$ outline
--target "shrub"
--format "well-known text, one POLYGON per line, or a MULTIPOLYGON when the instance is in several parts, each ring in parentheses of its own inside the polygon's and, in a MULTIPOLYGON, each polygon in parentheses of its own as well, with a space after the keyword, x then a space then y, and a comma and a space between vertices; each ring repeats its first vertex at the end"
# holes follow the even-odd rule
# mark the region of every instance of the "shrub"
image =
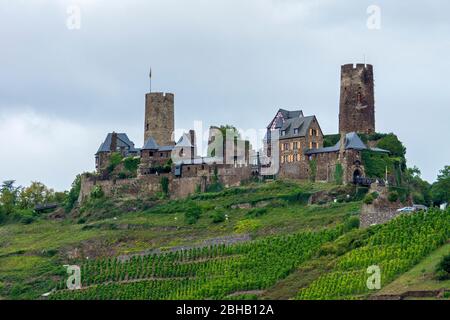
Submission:
POLYGON ((128 157, 124 159, 123 158, 124 168, 128 171, 134 173, 136 172, 140 163, 140 158, 138 157, 128 157))
POLYGON ((192 208, 188 208, 185 212, 185 219, 188 224, 194 224, 197 222, 201 215, 201 208, 197 207, 190 207, 192 208))
POLYGON ((235 232, 239 234, 242 233, 246 233, 256 231, 261 225, 259 221, 253 219, 250 219, 246 220, 242 220, 237 223, 235 227, 235 232))
POLYGON ((97 185, 91 190, 90 196, 94 199, 98 199, 103 198, 104 194, 104 193, 101 186, 97 185))
POLYGON ((211 216, 213 223, 220 223, 225 221, 226 219, 226 215, 224 210, 222 209, 218 209, 214 211, 211 216))
POLYGON ((399 196, 398 192, 397 191, 393 191, 389 193, 388 196, 388 200, 391 202, 396 202, 398 200, 399 196))
POLYGON ((264 215, 268 212, 267 208, 255 208, 248 211, 247 215, 253 217, 258 217, 264 215))
POLYGON ((68 194, 64 203, 64 208, 66 212, 70 212, 74 207, 78 199, 80 193, 81 187, 81 175, 77 175, 71 186, 71 188, 68 194))
POLYGON ((317 162, 314 158, 314 160, 309 161, 310 173, 310 180, 311 182, 315 182, 316 181, 317 167, 317 162))
POLYGON ((164 177, 166 176, 162 177, 161 177, 160 181, 161 187, 162 193, 163 191, 164 195, 167 195, 169 192, 169 181, 168 177, 164 177))
POLYGON ((358 229, 360 225, 360 221, 358 217, 354 216, 352 216, 345 220, 344 225, 344 231, 347 232, 354 229, 358 229))
POLYGON ((364 199, 365 195, 368 193, 369 189, 370 188, 364 187, 358 187, 356 190, 355 199, 353 200, 358 201, 364 199))
POLYGON ((223 190, 224 188, 223 184, 218 181, 214 182, 208 186, 207 187, 207 192, 219 192, 223 190))
POLYGON ((30 224, 34 222, 35 220, 35 218, 31 216, 23 216, 20 220, 21 223, 26 224, 30 224))
POLYGON ((372 194, 366 194, 366 195, 363 200, 364 203, 368 205, 368 204, 372 204, 374 200, 374 198, 372 194))
POLYGON ((343 169, 341 164, 339 163, 337 163, 335 167, 334 178, 336 184, 338 185, 342 185, 343 183, 343 169))
POLYGON ((377 144, 377 147, 380 148, 385 149, 390 151, 393 156, 397 157, 404 158, 404 157, 406 153, 406 149, 395 134, 391 133, 390 133, 381 138, 377 144))
POLYGON ((332 135, 324 135, 323 140, 323 145, 324 147, 328 147, 335 146, 340 139, 340 134, 334 134, 332 135))
POLYGON ((436 268, 436 275, 439 280, 446 280, 450 279, 450 254, 445 256, 444 256, 439 263, 436 268))

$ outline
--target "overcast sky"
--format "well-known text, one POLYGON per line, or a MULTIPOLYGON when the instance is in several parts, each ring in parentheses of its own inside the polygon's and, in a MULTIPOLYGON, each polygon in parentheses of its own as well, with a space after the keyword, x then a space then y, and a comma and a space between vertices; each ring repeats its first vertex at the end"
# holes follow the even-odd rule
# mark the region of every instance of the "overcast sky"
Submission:
POLYGON ((409 1, 251 0, 0 0, 0 180, 14 179, 24 186, 36 179, 58 190, 67 189, 77 173, 94 170, 94 154, 108 131, 126 132, 139 148, 143 142, 144 97, 149 88, 148 74, 150 65, 153 70, 153 91, 175 92, 176 128, 192 128, 195 121, 203 121, 204 129, 213 124, 232 124, 245 130, 265 128, 278 108, 302 109, 306 115, 316 115, 324 133, 337 133, 338 122, 340 64, 365 62, 374 64, 376 104, 376 128, 378 132, 395 132, 406 145, 409 166, 418 165, 427 181, 433 181, 443 165, 450 165, 449 129, 450 75, 450 4, 447 0, 409 1), (366 12, 370 5, 378 5, 381 10, 380 29, 368 28, 367 22, 371 15, 366 12), (70 5, 80 8, 80 29, 76 23, 76 13, 70 5))

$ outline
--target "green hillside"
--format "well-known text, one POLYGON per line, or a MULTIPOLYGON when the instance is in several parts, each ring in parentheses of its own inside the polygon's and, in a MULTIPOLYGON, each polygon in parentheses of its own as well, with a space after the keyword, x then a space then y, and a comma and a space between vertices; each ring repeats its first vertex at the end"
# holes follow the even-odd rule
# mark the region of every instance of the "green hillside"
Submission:
POLYGON ((380 265, 383 287, 416 265, 450 238, 450 212, 433 211, 404 216, 384 225, 362 230, 358 228, 358 215, 364 194, 354 186, 344 187, 328 184, 275 181, 264 183, 254 183, 220 192, 193 195, 187 200, 172 201, 161 199, 94 199, 64 219, 54 220, 50 214, 31 224, 10 223, 0 227, 0 295, 4 298, 21 299, 25 298, 38 299, 42 294, 57 289, 47 298, 52 299, 230 299, 247 298, 270 299, 342 299, 365 298, 374 293, 366 288, 367 267, 374 264, 380 265), (81 266, 82 290, 70 291, 65 289, 66 271, 63 265, 77 265, 81 266), (318 192, 334 196, 338 201, 308 204, 309 195, 318 192))

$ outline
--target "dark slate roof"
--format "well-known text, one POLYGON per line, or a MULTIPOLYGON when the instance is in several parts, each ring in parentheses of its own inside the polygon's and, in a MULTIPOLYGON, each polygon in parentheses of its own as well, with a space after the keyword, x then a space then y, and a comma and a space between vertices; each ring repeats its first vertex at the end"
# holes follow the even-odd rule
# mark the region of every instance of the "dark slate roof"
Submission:
POLYGON ((158 151, 172 151, 174 148, 174 146, 162 146, 158 148, 158 151))
POLYGON ((302 137, 307 135, 309 127, 314 118, 314 116, 309 116, 305 117, 302 117, 289 119, 285 121, 283 125, 280 129, 282 131, 286 131, 286 132, 285 136, 280 133, 280 140, 283 139, 297 137, 302 137), (294 129, 298 129, 298 133, 294 133, 294 129))
POLYGON ((153 138, 154 137, 149 137, 145 143, 142 149, 143 150, 155 150, 163 152, 172 151, 174 148, 175 147, 170 145, 166 146, 159 146, 153 138))
MULTIPOLYGON (((346 134, 345 143, 345 150, 353 149, 354 150, 372 150, 370 151, 389 153, 389 151, 384 149, 376 148, 368 148, 363 142, 360 138, 355 132, 351 132, 346 134)), ((333 146, 315 149, 310 149, 305 152, 306 155, 331 152, 338 152, 340 149, 340 141, 333 146)))
POLYGON ((302 110, 297 110, 291 111, 283 109, 279 109, 278 113, 279 112, 281 112, 283 115, 284 119, 289 119, 294 118, 303 117, 303 113, 302 110))
MULTIPOLYGON (((345 149, 364 150, 368 148, 366 146, 360 138, 355 132, 351 132, 351 133, 346 134, 345 145, 345 149)), ((337 145, 339 148, 339 143, 337 145)))
POLYGON ((176 145, 176 147, 193 147, 192 142, 191 144, 190 138, 187 134, 183 134, 178 141, 176 145))
MULTIPOLYGON (((134 143, 128 138, 127 134, 123 133, 117 133, 117 146, 120 147, 124 147, 128 149, 130 153, 139 152, 139 149, 136 149, 134 143)), ((97 153, 106 152, 110 152, 112 139, 112 133, 108 133, 108 134, 105 140, 100 146, 97 152, 97 153)))
POLYGON ((283 120, 287 120, 289 119, 303 117, 303 113, 302 110, 297 110, 291 111, 283 109, 279 109, 277 112, 275 117, 270 123, 267 127, 269 129, 271 128, 274 121, 276 121, 275 126, 277 129, 281 128, 283 124, 283 120), (283 119, 279 118, 277 118, 277 115, 281 112, 283 119))
POLYGON ((158 150, 159 148, 159 147, 155 140, 151 137, 149 137, 145 143, 142 149, 143 150, 158 150))

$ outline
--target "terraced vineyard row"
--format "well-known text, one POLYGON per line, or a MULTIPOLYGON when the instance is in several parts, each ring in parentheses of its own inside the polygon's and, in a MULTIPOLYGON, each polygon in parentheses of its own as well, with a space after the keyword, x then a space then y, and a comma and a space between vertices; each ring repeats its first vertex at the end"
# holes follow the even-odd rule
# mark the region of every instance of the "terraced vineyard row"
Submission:
POLYGON ((374 265, 379 266, 381 271, 381 282, 382 286, 388 283, 402 273, 408 270, 422 259, 447 241, 450 237, 450 210, 444 211, 435 210, 411 215, 404 215, 383 226, 378 226, 378 230, 371 236, 365 245, 349 252, 339 258, 333 271, 320 277, 306 288, 299 291, 298 299, 332 299, 351 298, 357 295, 364 295, 370 292, 366 284, 368 278, 367 267, 374 265))
POLYGON ((332 241, 338 237, 345 231, 341 226, 334 229, 317 232, 309 232, 286 236, 271 237, 261 240, 228 246, 222 245, 158 255, 153 255, 142 257, 135 257, 128 261, 121 262, 116 259, 108 259, 91 261, 82 266, 82 282, 84 289, 75 291, 62 290, 63 284, 59 288, 60 290, 50 296, 51 299, 204 299, 208 298, 219 299, 238 291, 265 289, 275 284, 277 280, 285 277, 302 262, 310 258, 324 243, 332 241))

